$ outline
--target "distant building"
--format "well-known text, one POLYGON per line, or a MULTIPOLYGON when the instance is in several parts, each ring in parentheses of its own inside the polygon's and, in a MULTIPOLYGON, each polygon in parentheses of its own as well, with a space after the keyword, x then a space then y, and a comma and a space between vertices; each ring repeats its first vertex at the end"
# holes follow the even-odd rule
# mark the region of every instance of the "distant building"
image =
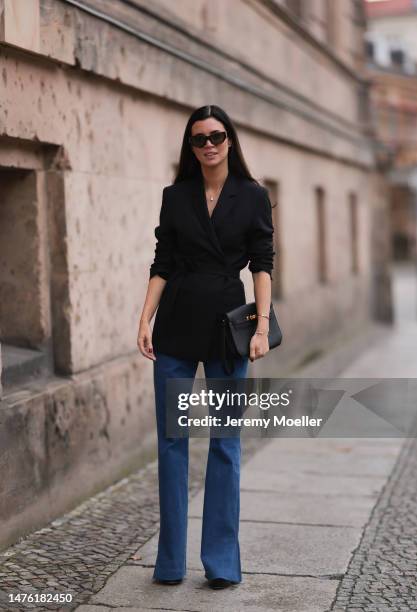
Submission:
POLYGON ((417 57, 417 0, 368 0, 366 7, 368 20, 367 41, 368 74, 371 82, 371 100, 373 123, 377 136, 391 169, 387 175, 390 186, 390 195, 392 250, 395 259, 417 259, 417 253, 417 57))

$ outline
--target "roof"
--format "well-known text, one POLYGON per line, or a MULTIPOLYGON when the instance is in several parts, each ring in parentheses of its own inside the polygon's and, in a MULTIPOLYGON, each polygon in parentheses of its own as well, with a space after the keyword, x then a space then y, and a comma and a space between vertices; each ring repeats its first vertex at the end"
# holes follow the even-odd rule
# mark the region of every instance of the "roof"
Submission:
POLYGON ((417 0, 365 0, 365 8, 368 19, 389 16, 397 16, 409 14, 417 11, 417 0))

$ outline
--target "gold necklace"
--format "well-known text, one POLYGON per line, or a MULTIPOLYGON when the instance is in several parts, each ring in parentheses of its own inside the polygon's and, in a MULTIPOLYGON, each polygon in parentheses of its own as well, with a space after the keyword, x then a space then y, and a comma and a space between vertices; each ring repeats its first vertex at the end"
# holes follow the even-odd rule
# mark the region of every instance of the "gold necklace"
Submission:
MULTIPOLYGON (((226 181, 226 179, 221 186, 217 193, 217 197, 219 195, 226 181)), ((210 203, 211 202, 215 201, 214 200, 214 196, 209 196, 210 203)), ((206 190, 206 194, 207 196, 207 192, 206 190)))

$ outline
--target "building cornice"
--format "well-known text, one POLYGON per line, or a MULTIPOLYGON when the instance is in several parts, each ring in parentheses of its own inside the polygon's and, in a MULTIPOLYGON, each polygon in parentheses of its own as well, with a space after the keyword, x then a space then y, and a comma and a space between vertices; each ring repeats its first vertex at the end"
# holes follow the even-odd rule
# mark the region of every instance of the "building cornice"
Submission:
MULTIPOLYGON (((62 0, 63 2, 81 10, 135 37, 140 40, 182 60, 250 94, 274 105, 279 108, 297 116, 339 137, 358 145, 363 144, 366 138, 360 130, 360 125, 351 122, 315 104, 311 100, 300 95, 258 71, 261 80, 266 81, 273 85, 275 89, 273 93, 240 77, 224 71, 219 67, 172 45, 97 8, 94 3, 83 0, 62 0)), ((205 41, 201 41, 197 36, 191 35, 196 42, 210 47, 214 52, 231 61, 236 62, 253 74, 257 72, 250 66, 219 50, 205 41)), ((122 4, 127 4, 133 8, 149 16, 154 14, 149 9, 145 9, 131 0, 122 0, 122 4)), ((165 20, 165 25, 173 28, 171 21, 165 20)), ((362 84, 366 84, 366 79, 356 79, 362 84)), ((186 36, 191 36, 186 30, 181 30, 186 36)), ((176 25, 177 31, 180 26, 176 25)))
POLYGON ((317 50, 347 76, 358 83, 363 83, 363 77, 356 72, 336 55, 329 46, 322 42, 311 33, 303 21, 293 17, 289 11, 275 0, 256 0, 265 6, 272 13, 278 17, 284 22, 306 42, 317 50))
POLYGON ((368 63, 366 67, 367 73, 371 78, 377 75, 382 77, 385 76, 389 78, 395 78, 408 80, 417 82, 417 74, 412 74, 401 71, 388 67, 380 66, 376 64, 372 63, 368 63))

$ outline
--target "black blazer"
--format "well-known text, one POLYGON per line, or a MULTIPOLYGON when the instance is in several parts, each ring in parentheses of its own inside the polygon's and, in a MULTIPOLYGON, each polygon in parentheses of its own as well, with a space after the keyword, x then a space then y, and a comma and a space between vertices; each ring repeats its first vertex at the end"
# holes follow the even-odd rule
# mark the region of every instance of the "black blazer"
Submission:
POLYGON ((156 244, 154 261, 150 268, 150 278, 156 274, 167 280, 156 315, 152 338, 154 350, 180 358, 202 361, 221 358, 221 319, 223 313, 246 303, 244 287, 238 273, 249 264, 250 272, 265 271, 271 275, 273 264, 273 227, 270 202, 265 188, 245 178, 237 176, 230 171, 211 217, 208 211, 202 175, 164 188, 160 216, 160 225, 155 228, 156 244))

